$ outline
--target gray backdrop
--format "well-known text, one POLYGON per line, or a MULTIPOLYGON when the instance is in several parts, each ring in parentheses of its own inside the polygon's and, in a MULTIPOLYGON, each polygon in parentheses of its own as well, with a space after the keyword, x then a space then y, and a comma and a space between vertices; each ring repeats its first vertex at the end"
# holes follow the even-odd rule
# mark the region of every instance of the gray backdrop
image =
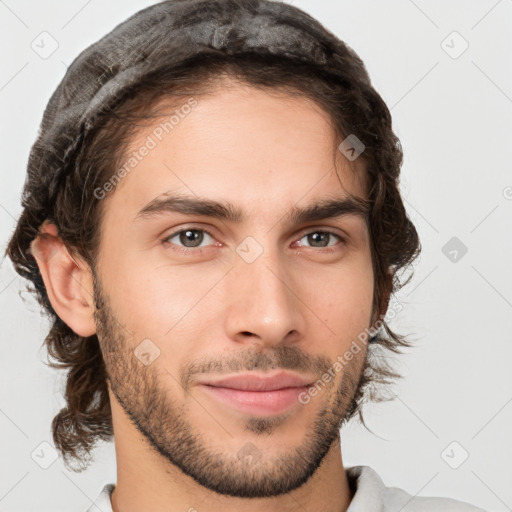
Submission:
MULTIPOLYGON (((379 473, 387 485, 401 487, 412 494, 450 496, 498 512, 512 509, 512 373, 509 366, 512 359, 512 142, 512 1, 370 0, 360 1, 296 0, 292 3, 308 11, 356 50, 366 64, 374 84, 390 108, 405 154, 402 185, 406 206, 419 231, 423 248, 412 283, 396 297, 404 307, 391 325, 416 339, 416 348, 393 360, 406 377, 393 389, 399 396, 392 402, 366 408, 367 423, 373 434, 354 421, 341 431, 345 466, 368 464, 379 473)), ((49 326, 34 299, 24 291, 25 284, 6 259, 0 265, 1 364, 0 429, 0 511, 85 511, 107 482, 116 482, 113 445, 101 445, 95 453, 96 463, 81 475, 66 471, 51 444, 50 421, 62 405, 63 374, 44 366, 45 352, 41 347, 49 326)), ((45 105, 74 57, 128 16, 154 2, 146 0, 84 0, 52 1, 0 0, 0 35, 1 45, 0 88, 1 130, 0 241, 3 251, 20 211, 19 201, 30 146, 34 142, 45 105)))

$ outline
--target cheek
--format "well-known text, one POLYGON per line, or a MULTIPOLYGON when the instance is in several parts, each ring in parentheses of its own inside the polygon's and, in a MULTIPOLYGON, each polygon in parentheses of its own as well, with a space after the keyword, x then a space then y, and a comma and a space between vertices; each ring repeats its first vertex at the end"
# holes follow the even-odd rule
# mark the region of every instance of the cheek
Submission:
POLYGON ((139 338, 148 338, 164 343, 178 334, 184 334, 192 329, 200 329, 206 319, 205 314, 212 310, 212 305, 208 297, 227 270, 217 265, 197 267, 167 263, 164 259, 151 258, 151 255, 141 253, 139 257, 127 254, 108 270, 108 286, 110 298, 119 321, 124 322, 131 331, 139 338))
POLYGON ((362 332, 370 326, 374 291, 373 272, 370 264, 363 267, 347 269, 340 271, 331 270, 323 275, 316 275, 316 279, 309 279, 303 282, 303 301, 329 329, 324 329, 328 335, 324 347, 329 345, 331 351, 337 351, 349 345, 362 332))

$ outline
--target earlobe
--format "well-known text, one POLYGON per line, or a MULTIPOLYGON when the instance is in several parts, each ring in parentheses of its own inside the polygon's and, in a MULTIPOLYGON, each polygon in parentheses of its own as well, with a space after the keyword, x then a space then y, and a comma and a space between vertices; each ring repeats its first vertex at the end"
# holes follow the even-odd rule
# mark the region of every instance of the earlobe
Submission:
POLYGON ((32 242, 30 248, 39 268, 51 304, 58 316, 78 335, 85 337, 95 334, 93 287, 92 282, 92 273, 89 266, 85 262, 77 261, 70 253, 59 235, 55 224, 45 221, 39 230, 39 234, 32 242))

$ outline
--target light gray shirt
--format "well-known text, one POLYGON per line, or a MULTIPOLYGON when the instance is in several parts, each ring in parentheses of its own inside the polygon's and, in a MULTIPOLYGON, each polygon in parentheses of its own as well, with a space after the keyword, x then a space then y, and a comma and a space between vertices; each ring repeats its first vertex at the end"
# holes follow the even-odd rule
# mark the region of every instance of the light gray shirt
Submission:
MULTIPOLYGON (((482 509, 465 502, 449 498, 439 497, 423 497, 413 496, 399 488, 385 486, 378 474, 370 466, 355 466, 346 468, 347 477, 351 485, 356 491, 346 512, 428 512, 432 511, 455 512, 487 512, 482 509)), ((109 483, 105 485, 97 499, 86 512, 113 512, 110 496, 116 484, 109 483)))

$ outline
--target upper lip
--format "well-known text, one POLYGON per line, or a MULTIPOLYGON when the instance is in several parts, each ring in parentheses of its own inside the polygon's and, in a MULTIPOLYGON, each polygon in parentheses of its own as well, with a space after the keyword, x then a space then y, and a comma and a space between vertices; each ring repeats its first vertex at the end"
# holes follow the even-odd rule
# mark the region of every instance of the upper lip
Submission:
POLYGON ((201 384, 216 387, 221 387, 246 391, 271 391, 285 388, 296 387, 301 387, 308 386, 314 379, 296 374, 285 372, 276 373, 270 376, 263 374, 257 374, 252 372, 248 373, 238 374, 219 379, 199 382, 201 384))

